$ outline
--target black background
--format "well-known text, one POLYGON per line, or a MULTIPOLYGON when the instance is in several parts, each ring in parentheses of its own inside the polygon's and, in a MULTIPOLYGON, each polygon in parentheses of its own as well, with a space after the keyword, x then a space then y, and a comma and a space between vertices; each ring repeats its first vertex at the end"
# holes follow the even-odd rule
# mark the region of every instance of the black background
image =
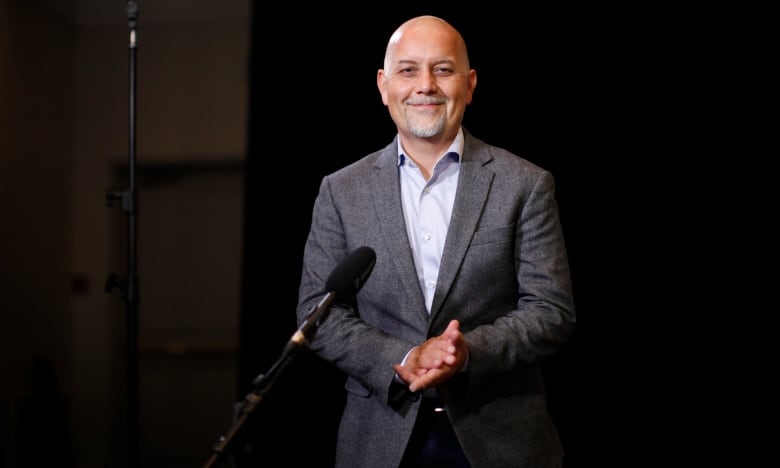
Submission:
MULTIPOLYGON (((600 466, 693 466, 699 454, 694 440, 702 424, 696 383, 702 372, 699 274, 694 272, 699 191, 693 172, 700 167, 686 143, 695 128, 691 121, 691 88, 702 42, 692 12, 650 4, 613 8, 530 7, 525 5, 492 6, 482 3, 459 7, 422 1, 410 7, 390 2, 380 6, 255 6, 252 18, 251 79, 239 381, 239 401, 251 388, 251 380, 271 367, 295 329, 295 309, 303 246, 318 185, 323 175, 388 144, 396 131, 374 83, 390 33, 403 21, 418 14, 436 14, 450 21, 464 35, 479 82, 463 123, 475 136, 520 155, 554 172, 561 215, 570 258, 578 317, 578 329, 561 353, 545 362, 550 406, 567 453, 566 468, 600 466)), ((240 444, 239 461, 257 466, 331 466, 336 427, 343 402, 342 376, 310 354, 303 353, 283 374, 257 410, 246 432, 251 444, 240 444)))

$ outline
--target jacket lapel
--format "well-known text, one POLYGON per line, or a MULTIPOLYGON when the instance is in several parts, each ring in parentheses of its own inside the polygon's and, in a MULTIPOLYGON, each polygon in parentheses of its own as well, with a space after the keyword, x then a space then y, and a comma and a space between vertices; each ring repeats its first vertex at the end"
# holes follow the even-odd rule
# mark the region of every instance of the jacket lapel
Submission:
POLYGON ((397 142, 395 141, 383 149, 375 165, 377 169, 372 175, 373 185, 376 189, 373 193, 374 205, 381 225, 379 227, 390 259, 397 269, 401 282, 408 296, 415 305, 415 309, 420 311, 422 318, 427 322, 428 318, 423 294, 419 282, 409 241, 401 202, 400 183, 397 166, 397 142))
POLYGON ((457 191, 444 248, 431 310, 431 320, 435 317, 448 294, 461 267, 489 193, 494 174, 491 170, 484 166, 492 159, 488 151, 475 143, 467 132, 465 138, 464 154, 461 160, 461 165, 457 191))

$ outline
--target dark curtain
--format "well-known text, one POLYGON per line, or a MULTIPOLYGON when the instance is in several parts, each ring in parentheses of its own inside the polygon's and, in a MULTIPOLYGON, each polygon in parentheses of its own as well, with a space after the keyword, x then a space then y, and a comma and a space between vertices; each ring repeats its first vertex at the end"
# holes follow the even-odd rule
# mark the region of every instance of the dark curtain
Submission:
MULTIPOLYGON (((465 125, 474 135, 523 156, 551 170, 557 179, 560 209, 571 261, 579 324, 571 343, 546 363, 550 407, 567 451, 567 466, 686 466, 688 433, 695 418, 691 382, 697 366, 695 327, 697 298, 691 283, 691 198, 684 188, 692 162, 680 145, 685 125, 680 89, 687 64, 680 40, 683 19, 669 11, 611 10, 537 10, 521 6, 490 7, 480 4, 442 7, 421 1, 411 8, 385 2, 382 7, 276 6, 267 8, 256 2, 252 17, 249 129, 239 370, 239 401, 251 388, 252 380, 272 368, 295 329, 295 309, 303 246, 318 185, 323 175, 389 143, 395 131, 375 85, 376 70, 381 68, 387 38, 403 20, 423 12, 439 15, 453 23, 465 36, 478 81, 473 104, 466 110, 465 125)), ((237 450, 245 466, 332 466, 336 428, 343 400, 342 375, 314 356, 303 352, 284 372, 264 398, 237 450)))

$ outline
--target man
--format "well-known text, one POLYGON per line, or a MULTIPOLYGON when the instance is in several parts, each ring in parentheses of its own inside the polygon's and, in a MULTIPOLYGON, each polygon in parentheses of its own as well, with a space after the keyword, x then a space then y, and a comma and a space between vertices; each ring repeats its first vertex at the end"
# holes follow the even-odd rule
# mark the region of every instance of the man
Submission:
POLYGON ((561 467, 564 450, 547 409, 540 359, 558 351, 566 343, 576 324, 567 256, 550 173, 520 157, 479 140, 461 126, 465 110, 471 102, 477 81, 476 71, 470 68, 466 45, 460 33, 440 17, 424 16, 409 20, 391 34, 383 67, 377 73, 377 86, 399 133, 391 144, 323 178, 314 207, 311 228, 306 242, 297 316, 301 324, 324 295, 326 280, 338 262, 358 247, 367 246, 376 252, 376 264, 354 299, 334 304, 311 340, 310 349, 345 373, 347 398, 338 433, 336 467, 365 468, 428 466, 467 467, 561 467))

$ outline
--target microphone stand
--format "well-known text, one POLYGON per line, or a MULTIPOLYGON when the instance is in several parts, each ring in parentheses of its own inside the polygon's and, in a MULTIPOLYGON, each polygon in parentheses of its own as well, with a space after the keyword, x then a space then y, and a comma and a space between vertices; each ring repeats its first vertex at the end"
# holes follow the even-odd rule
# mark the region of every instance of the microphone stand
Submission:
POLYGON ((126 326, 126 358, 127 362, 126 391, 126 430, 128 467, 137 467, 139 460, 139 434, 140 430, 139 417, 138 312, 137 240, 137 201, 135 172, 136 150, 135 146, 136 136, 136 63, 137 49, 136 34, 137 18, 139 9, 136 1, 127 1, 129 32, 129 144, 128 159, 129 189, 122 192, 113 192, 106 195, 107 206, 112 207, 115 200, 120 200, 122 211, 128 215, 127 278, 118 280, 116 273, 112 273, 107 280, 105 287, 106 292, 110 292, 114 287, 118 287, 123 293, 122 297, 127 307, 126 326))
POLYGON ((237 414, 231 427, 225 436, 220 436, 218 443, 213 446, 211 455, 202 468, 209 468, 219 466, 225 454, 229 452, 245 424, 266 395, 282 372, 303 349, 308 349, 309 340, 328 310, 336 295, 329 292, 309 314, 304 322, 294 334, 286 346, 281 356, 271 367, 267 373, 258 375, 253 382, 253 391, 247 394, 237 414))

